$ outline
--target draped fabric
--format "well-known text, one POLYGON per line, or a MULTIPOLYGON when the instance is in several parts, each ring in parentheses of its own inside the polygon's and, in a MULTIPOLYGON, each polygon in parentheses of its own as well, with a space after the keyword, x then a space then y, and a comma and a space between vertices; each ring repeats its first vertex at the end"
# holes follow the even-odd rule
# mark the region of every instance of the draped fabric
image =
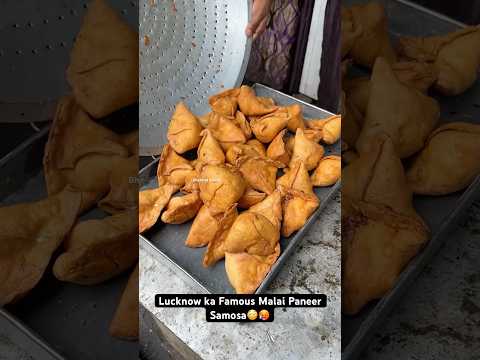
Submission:
POLYGON ((247 81, 262 83, 276 89, 281 90, 288 88, 289 75, 291 70, 292 56, 292 50, 297 38, 297 31, 300 12, 299 0, 274 0, 272 4, 271 12, 266 31, 254 41, 252 48, 251 56, 246 75, 247 81))

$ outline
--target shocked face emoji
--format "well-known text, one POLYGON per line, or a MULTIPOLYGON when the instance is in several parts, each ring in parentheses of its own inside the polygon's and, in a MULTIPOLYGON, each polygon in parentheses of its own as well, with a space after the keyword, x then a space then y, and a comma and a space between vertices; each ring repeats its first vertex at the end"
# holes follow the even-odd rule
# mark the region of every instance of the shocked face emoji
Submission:
POLYGON ((261 310, 259 313, 259 318, 263 321, 265 321, 269 319, 270 315, 269 316, 269 311, 267 310, 261 310))

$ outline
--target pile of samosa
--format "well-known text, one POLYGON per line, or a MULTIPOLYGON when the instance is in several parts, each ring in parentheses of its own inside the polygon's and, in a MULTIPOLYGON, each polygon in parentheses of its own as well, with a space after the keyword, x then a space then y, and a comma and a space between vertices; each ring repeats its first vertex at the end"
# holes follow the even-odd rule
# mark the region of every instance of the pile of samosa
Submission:
MULTIPOLYGON (((17 301, 27 294, 41 279, 49 263, 53 262, 53 274, 58 280, 82 285, 99 284, 135 267, 138 261, 138 185, 131 180, 138 174, 138 130, 124 134, 117 133, 95 121, 138 101, 138 36, 104 0, 93 0, 90 5, 71 54, 67 76, 73 95, 60 98, 44 154, 44 174, 48 197, 35 202, 12 205, 0 208, 0 306, 17 301), (83 220, 79 217, 94 208, 104 211, 104 218, 83 220)), ((138 335, 138 272, 133 272, 110 327, 110 334, 123 339, 136 339, 138 335)))
POLYGON ((341 131, 341 116, 334 116, 324 119, 304 119, 301 105, 279 106, 270 98, 257 97, 253 89, 246 85, 210 97, 209 102, 212 112, 198 117, 191 113, 184 103, 178 103, 169 125, 167 134, 168 142, 164 147, 160 157, 157 172, 158 188, 141 191, 139 198, 139 228, 140 234, 152 227, 160 219, 165 224, 180 224, 194 219, 184 245, 192 248, 207 247, 202 264, 208 268, 223 258, 229 281, 237 293, 244 294, 254 293, 279 256, 281 251, 279 242, 281 235, 287 237, 301 228, 319 205, 319 200, 313 190, 313 186, 331 186, 339 180, 341 172, 341 158, 335 155, 325 156, 324 147, 319 143, 332 144, 339 140, 341 131), (181 155, 193 150, 196 154, 195 159, 189 160, 181 155), (172 196, 181 190, 181 196, 172 196))
POLYGON ((431 95, 454 96, 465 92, 476 82, 480 61, 480 26, 470 26, 445 35, 421 38, 401 37, 397 49, 391 44, 384 7, 376 1, 342 8, 343 109, 342 158, 345 164, 342 195, 342 260, 343 312, 356 315, 370 300, 381 298, 394 286, 399 275, 408 263, 429 240, 429 230, 412 206, 412 195, 444 195, 465 189, 480 173, 480 125, 460 121, 440 123, 440 106, 431 95), (370 70, 372 75, 351 78, 346 75, 351 64, 370 70))

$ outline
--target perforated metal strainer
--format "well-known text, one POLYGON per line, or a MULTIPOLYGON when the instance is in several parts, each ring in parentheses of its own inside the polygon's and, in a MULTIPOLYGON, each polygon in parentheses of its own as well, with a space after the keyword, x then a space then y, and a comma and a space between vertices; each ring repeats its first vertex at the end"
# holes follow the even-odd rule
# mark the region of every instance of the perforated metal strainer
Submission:
POLYGON ((183 100, 195 114, 201 115, 209 111, 208 104, 208 97, 225 89, 239 85, 243 80, 250 53, 251 41, 245 36, 244 31, 249 19, 250 0, 141 0, 140 6, 140 155, 152 155, 160 153, 162 144, 166 143, 166 132, 168 123, 176 104, 183 100))

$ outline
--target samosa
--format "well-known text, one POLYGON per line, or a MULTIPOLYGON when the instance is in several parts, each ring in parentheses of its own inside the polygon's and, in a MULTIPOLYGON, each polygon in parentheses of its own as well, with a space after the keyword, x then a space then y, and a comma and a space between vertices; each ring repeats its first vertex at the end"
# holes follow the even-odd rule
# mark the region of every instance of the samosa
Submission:
POLYGON ((197 150, 197 159, 201 162, 205 164, 209 164, 216 165, 225 163, 225 155, 220 145, 207 128, 201 132, 202 138, 199 146, 197 150))
POLYGON ((340 179, 341 175, 341 157, 337 155, 331 155, 325 157, 321 159, 319 164, 312 175, 311 178, 312 185, 321 187, 333 185, 340 179))
POLYGON ((422 148, 426 139, 438 121, 440 112, 438 103, 418 90, 407 86, 399 82, 388 63, 382 58, 378 58, 373 69, 370 88, 370 95, 364 125, 356 144, 357 150, 367 147, 378 134, 387 134, 392 140, 400 158, 407 158, 422 148))
POLYGON ((435 89, 445 95, 458 95, 462 93, 473 85, 477 78, 478 72, 480 65, 480 26, 470 26, 442 36, 434 36, 422 38, 416 38, 410 37, 400 38, 400 52, 406 57, 414 60, 433 64, 437 77, 434 85, 435 89))
POLYGON ((251 139, 253 135, 252 128, 251 130, 250 124, 243 113, 239 111, 237 111, 235 115, 232 119, 235 124, 242 130, 244 134, 246 139, 251 139))
POLYGON ((235 163, 235 165, 239 170, 250 187, 256 190, 270 194, 275 190, 276 174, 277 176, 278 169, 284 166, 283 164, 266 157, 245 155, 247 156, 240 156, 235 163))
POLYGON ((287 106, 282 109, 286 111, 288 115, 289 119, 287 125, 288 130, 289 130, 294 133, 296 132, 297 128, 301 128, 304 129, 305 127, 302 106, 298 104, 292 104, 294 105, 287 106))
POLYGON ((297 129, 294 146, 291 158, 289 165, 290 169, 294 167, 297 162, 303 162, 309 171, 314 169, 324 154, 324 148, 319 144, 315 142, 308 139, 305 135, 303 129, 297 129))
POLYGON ((0 208, 0 272, 0 307, 20 299, 38 283, 49 263, 52 255, 61 243, 72 227, 81 208, 82 198, 82 193, 67 188, 58 193, 40 201, 7 206, 0 208))
POLYGON ((247 140, 242 130, 231 120, 222 115, 216 113, 212 113, 209 120, 208 127, 214 138, 218 141, 222 148, 226 151, 232 146, 236 144, 244 144, 247 140))
POLYGON ((384 57, 390 64, 396 61, 396 54, 391 44, 387 26, 387 20, 383 5, 377 2, 369 2, 365 4, 358 4, 348 7, 344 10, 348 15, 352 22, 353 29, 361 29, 361 33, 354 41, 349 53, 355 63, 371 68, 377 57, 384 57))
POLYGON ((186 159, 177 154, 169 144, 165 144, 163 148, 158 165, 157 174, 158 184, 163 185, 167 183, 180 186, 180 187, 185 185, 189 176, 196 174, 195 170, 191 163, 186 159))
POLYGON ((238 96, 238 104, 241 112, 246 116, 259 116, 267 114, 274 111, 278 108, 273 105, 269 105, 264 101, 257 98, 254 90, 248 86, 245 85, 240 87, 240 92, 238 96))
POLYGON ((246 145, 253 147, 258 153, 261 156, 266 156, 266 150, 264 146, 259 140, 255 139, 251 139, 246 142, 246 145))
POLYGON ((192 224, 187 238, 185 244, 188 247, 202 247, 206 246, 217 236, 222 237, 224 232, 228 232, 229 227, 230 228, 238 214, 236 208, 236 204, 232 204, 224 213, 212 214, 207 206, 203 205, 200 209, 192 224))
POLYGON ((266 256, 252 255, 244 252, 240 253, 225 253, 225 267, 228 279, 235 290, 237 294, 253 294, 260 285, 280 255, 280 244, 277 244, 273 253, 266 256))
POLYGON ((130 276, 126 287, 122 294, 121 298, 109 327, 109 332, 111 336, 126 340, 137 340, 139 336, 139 266, 137 266, 130 276))
POLYGON ((261 151, 256 145, 248 144, 238 144, 230 147, 226 154, 226 159, 229 164, 236 165, 238 159, 245 156, 254 157, 265 157, 264 150, 262 147, 261 151))
POLYGON ((157 221, 161 213, 170 200, 171 196, 179 190, 180 186, 166 183, 168 184, 162 185, 158 188, 145 190, 139 192, 139 233, 142 233, 152 227, 157 221))
MULTIPOLYGON (((321 128, 317 127, 311 127, 313 128, 309 128, 303 129, 303 132, 306 138, 316 143, 319 143, 323 138, 323 131, 321 128)), ((287 137, 286 144, 286 148, 290 156, 293 152, 295 141, 295 136, 288 135, 287 137)), ((315 121, 317 120, 313 120, 311 121, 315 121)))
POLYGON ((284 220, 282 226, 282 235, 288 237, 294 232, 302 228, 308 219, 318 207, 320 203, 313 190, 312 184, 306 167, 304 163, 301 161, 296 163, 287 173, 277 180, 277 187, 284 194, 283 207, 283 214, 284 220))
POLYGON ((340 139, 341 135, 341 115, 334 115, 324 119, 310 120, 307 125, 313 129, 318 129, 322 130, 322 141, 326 144, 330 144, 330 145, 335 143, 340 139))
POLYGON ((241 198, 246 188, 246 183, 240 172, 233 167, 228 165, 207 165, 202 168, 200 175, 200 181, 199 185, 200 191, 200 196, 203 202, 209 209, 213 216, 214 215, 226 211, 241 198))
POLYGON ((64 245, 64 251, 56 260, 53 267, 53 272, 56 278, 62 281, 85 285, 91 285, 98 284, 114 277, 134 265, 138 260, 138 227, 137 208, 101 219, 93 219, 79 222, 73 228, 64 245))
POLYGON ((242 213, 237 217, 225 239, 225 251, 231 253, 240 253, 245 252, 254 255, 266 256, 274 252, 280 238, 280 224, 282 217, 282 209, 281 204, 282 196, 279 191, 275 191, 261 202, 253 206, 248 210, 242 213))
POLYGON ((415 158, 407 173, 408 182, 414 193, 426 195, 444 195, 465 189, 480 173, 480 163, 479 159, 480 149, 480 125, 476 124, 460 122, 452 122, 444 125, 436 129, 429 137, 424 148, 415 158))
POLYGON ((287 129, 284 129, 279 133, 269 145, 267 149, 266 155, 271 159, 282 163, 285 167, 289 165, 291 153, 287 150, 286 137, 287 129))
POLYGON ((67 70, 67 80, 72 88, 75 99, 93 118, 101 118, 138 101, 139 87, 138 69, 139 63, 138 33, 122 20, 121 16, 103 0, 94 0, 90 4, 70 55, 70 63, 67 70))
POLYGON ((188 194, 171 198, 165 210, 161 216, 161 220, 165 223, 172 224, 181 224, 186 222, 194 218, 197 214, 203 204, 197 191, 192 193, 188 194))
POLYGON ((170 121, 167 132, 167 136, 169 144, 178 154, 182 154, 190 150, 197 148, 201 140, 200 134, 202 130, 202 127, 196 117, 190 111, 183 102, 179 102, 176 106, 174 113, 170 121))
POLYGON ((278 133, 286 127, 290 119, 288 112, 280 109, 267 115, 261 117, 250 121, 250 125, 254 134, 257 139, 263 143, 269 143, 276 137, 278 133))
POLYGON ((348 314, 355 314, 371 300, 384 296, 395 284, 398 277, 406 265, 420 250, 428 240, 429 236, 428 228, 416 212, 412 204, 412 193, 407 183, 402 164, 397 154, 392 141, 388 136, 383 135, 374 139, 368 149, 361 150, 359 159, 344 168, 342 192, 342 244, 343 257, 342 288, 343 311, 348 314))
POLYGON ((243 195, 239 200, 238 203, 238 207, 242 209, 248 209, 254 205, 264 200, 267 195, 266 193, 261 192, 257 191, 250 187, 249 188, 248 186, 243 195))
POLYGON ((235 89, 230 89, 222 92, 218 94, 214 95, 209 98, 209 103, 212 110, 217 113, 228 117, 230 116, 234 116, 237 110, 238 104, 238 97, 240 93, 240 88, 233 88, 235 89))

